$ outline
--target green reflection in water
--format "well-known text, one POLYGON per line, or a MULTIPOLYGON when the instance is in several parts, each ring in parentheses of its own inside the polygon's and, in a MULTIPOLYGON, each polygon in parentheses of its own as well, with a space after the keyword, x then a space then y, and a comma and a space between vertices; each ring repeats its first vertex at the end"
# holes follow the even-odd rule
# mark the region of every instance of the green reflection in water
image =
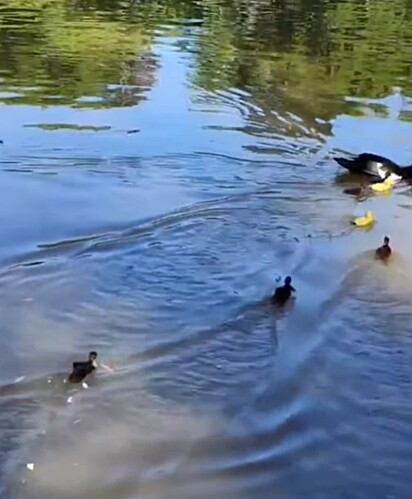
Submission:
POLYGON ((406 93, 411 94, 412 25, 410 0, 341 1, 319 0, 274 1, 270 0, 247 1, 243 0, 161 1, 143 2, 120 0, 9 0, 0 5, 0 102, 42 105, 55 104, 94 108, 137 105, 145 96, 145 92, 153 86, 158 63, 151 52, 156 31, 168 25, 168 36, 190 35, 190 48, 186 43, 180 50, 189 50, 193 58, 193 83, 210 91, 238 88, 248 89, 259 102, 287 96, 287 108, 293 112, 295 106, 299 106, 300 116, 311 115, 326 119, 342 110, 344 96, 380 97, 389 93, 394 86, 401 85, 406 93))

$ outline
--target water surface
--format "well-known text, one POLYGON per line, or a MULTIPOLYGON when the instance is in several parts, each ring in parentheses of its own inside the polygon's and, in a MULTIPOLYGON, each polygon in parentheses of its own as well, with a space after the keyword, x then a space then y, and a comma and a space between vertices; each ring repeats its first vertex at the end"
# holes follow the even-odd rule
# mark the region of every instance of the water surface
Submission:
POLYGON ((187 499, 250 499, 410 498, 411 484, 411 366, 412 348, 411 303, 412 283, 409 220, 412 206, 409 187, 359 203, 342 193, 346 180, 332 159, 333 155, 373 151, 404 164, 412 161, 411 116, 412 5, 406 0, 392 2, 228 0, 134 2, 120 1, 9 0, 0 4, 0 314, 0 496, 9 499, 83 499, 187 499), (98 373, 86 389, 68 387, 63 381, 71 364, 92 349, 117 368, 114 375, 98 373), (277 278, 291 273, 298 291, 294 304, 277 314, 267 302, 277 278), (372 250, 389 234, 395 251, 389 266, 373 261, 372 250), (378 219, 371 231, 353 230, 349 221, 370 207, 378 219))

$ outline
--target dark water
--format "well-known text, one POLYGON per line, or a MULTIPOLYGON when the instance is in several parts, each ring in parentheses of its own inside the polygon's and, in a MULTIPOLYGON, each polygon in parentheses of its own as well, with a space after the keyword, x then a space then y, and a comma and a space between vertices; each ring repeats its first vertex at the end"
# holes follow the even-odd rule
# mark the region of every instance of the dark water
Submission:
POLYGON ((0 303, 0 496, 9 499, 211 499, 293 499, 407 499, 411 495, 412 450, 411 199, 409 187, 359 203, 344 194, 333 154, 373 150, 404 164, 412 161, 412 4, 409 0, 343 1, 204 0, 200 1, 9 0, 0 3, 0 303), (116 368, 116 374, 97 374, 86 391, 62 383, 71 363, 92 349, 116 368), (284 313, 275 313, 267 302, 278 275, 292 274, 298 298, 284 313), (375 263, 370 253, 388 233, 396 250, 388 266, 375 263), (370 207, 378 220, 371 231, 352 230, 349 220, 370 207))

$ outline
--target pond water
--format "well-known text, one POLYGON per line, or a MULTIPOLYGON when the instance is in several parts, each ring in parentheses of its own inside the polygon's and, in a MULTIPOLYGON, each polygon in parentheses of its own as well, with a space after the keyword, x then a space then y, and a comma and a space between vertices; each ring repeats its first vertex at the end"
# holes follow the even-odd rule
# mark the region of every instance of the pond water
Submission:
POLYGON ((412 344, 411 197, 408 185, 360 203, 342 192, 347 181, 332 156, 367 151, 382 154, 402 164, 412 163, 412 3, 408 0, 383 1, 163 0, 142 2, 121 0, 9 0, 0 3, 0 315, 0 497, 10 499, 211 499, 297 499, 375 499, 410 498, 412 462, 412 344), (85 389, 63 383, 72 363, 93 349, 117 370, 113 374, 97 372, 85 389), (278 277, 292 274, 297 299, 281 313, 267 303, 278 277), (386 235, 390 235, 394 252, 388 266, 375 261, 372 253, 386 235), (377 221, 369 231, 352 228, 349 220, 371 208, 377 221))

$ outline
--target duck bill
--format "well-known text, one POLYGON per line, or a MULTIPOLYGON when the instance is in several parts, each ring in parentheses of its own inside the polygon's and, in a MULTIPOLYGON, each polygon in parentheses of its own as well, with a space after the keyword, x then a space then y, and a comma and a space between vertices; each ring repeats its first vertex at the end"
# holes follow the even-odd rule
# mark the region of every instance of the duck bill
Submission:
POLYGON ((399 175, 393 172, 389 175, 388 180, 392 182, 398 182, 402 180, 402 176, 399 175))

